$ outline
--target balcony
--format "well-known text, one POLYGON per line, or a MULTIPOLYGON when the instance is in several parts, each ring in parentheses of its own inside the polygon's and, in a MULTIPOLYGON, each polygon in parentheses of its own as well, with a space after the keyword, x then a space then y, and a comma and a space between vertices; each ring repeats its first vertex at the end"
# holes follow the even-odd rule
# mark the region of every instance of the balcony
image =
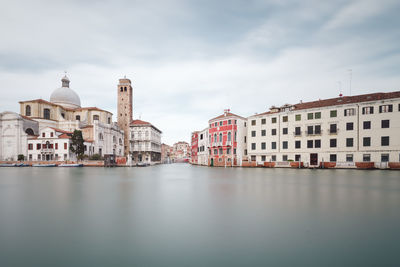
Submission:
POLYGON ((337 135, 339 130, 340 129, 328 129, 329 136, 330 135, 337 135))
POLYGON ((305 132, 306 136, 317 136, 322 135, 322 130, 318 131, 309 131, 311 132, 307 131, 305 132))
POLYGON ((302 136, 302 131, 298 132, 293 132, 293 134, 295 137, 299 137, 302 136))
POLYGON ((50 154, 54 153, 54 148, 42 148, 41 151, 41 153, 46 153, 46 154, 50 153, 50 154))

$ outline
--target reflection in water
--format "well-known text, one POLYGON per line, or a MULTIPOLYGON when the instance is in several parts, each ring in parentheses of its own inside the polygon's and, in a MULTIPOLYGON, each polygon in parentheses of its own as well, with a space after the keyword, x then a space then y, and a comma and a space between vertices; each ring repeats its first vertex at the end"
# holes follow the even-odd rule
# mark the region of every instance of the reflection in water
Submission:
POLYGON ((216 168, 199 167, 182 164, 176 164, 142 168, 0 168, 0 266, 254 266, 399 266, 398 246, 398 228, 400 221, 400 173, 392 171, 317 170, 216 168))

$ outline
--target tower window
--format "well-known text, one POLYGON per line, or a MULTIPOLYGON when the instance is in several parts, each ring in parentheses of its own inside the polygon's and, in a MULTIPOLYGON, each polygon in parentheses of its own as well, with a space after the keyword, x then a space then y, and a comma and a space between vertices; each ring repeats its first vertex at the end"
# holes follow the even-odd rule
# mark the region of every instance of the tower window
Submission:
POLYGON ((120 91, 123 92, 123 87, 122 88, 121 86, 120 91))
POLYGON ((25 115, 27 116, 31 116, 31 109, 30 105, 28 105, 26 106, 25 115))
POLYGON ((80 121, 80 115, 76 115, 76 120, 79 121, 80 121))
POLYGON ((127 87, 124 87, 124 91, 127 91, 127 87))

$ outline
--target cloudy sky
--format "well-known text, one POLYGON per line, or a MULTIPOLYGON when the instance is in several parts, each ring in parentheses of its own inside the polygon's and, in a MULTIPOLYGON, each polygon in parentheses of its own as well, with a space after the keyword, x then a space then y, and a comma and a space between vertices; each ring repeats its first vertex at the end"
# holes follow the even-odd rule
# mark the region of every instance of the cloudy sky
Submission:
POLYGON ((61 85, 60 80, 65 69, 71 81, 71 87, 80 95, 83 106, 96 106, 116 113, 117 81, 125 75, 132 80, 134 89, 134 117, 151 122, 163 131, 163 142, 171 144, 179 140, 189 141, 191 131, 206 128, 208 119, 221 114, 226 107, 238 115, 247 116, 266 111, 271 106, 334 97, 341 93, 350 95, 350 68, 352 72, 351 94, 396 91, 400 90, 400 2, 395 0, 325 1, 288 0, 240 1, 181 1, 177 0, 141 1, 56 1, 39 1, 0 0, 0 91, 0 110, 19 111, 18 101, 40 98, 48 100, 52 91, 61 85))

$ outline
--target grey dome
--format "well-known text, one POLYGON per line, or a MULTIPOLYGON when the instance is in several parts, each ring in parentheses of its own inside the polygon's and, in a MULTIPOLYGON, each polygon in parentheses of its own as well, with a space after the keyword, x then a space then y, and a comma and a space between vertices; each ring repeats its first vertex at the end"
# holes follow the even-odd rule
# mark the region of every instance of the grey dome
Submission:
POLYGON ((69 87, 69 80, 65 75, 62 79, 62 87, 55 90, 53 92, 50 97, 50 102, 69 108, 77 108, 81 107, 81 104, 80 99, 77 93, 71 89, 69 87))

